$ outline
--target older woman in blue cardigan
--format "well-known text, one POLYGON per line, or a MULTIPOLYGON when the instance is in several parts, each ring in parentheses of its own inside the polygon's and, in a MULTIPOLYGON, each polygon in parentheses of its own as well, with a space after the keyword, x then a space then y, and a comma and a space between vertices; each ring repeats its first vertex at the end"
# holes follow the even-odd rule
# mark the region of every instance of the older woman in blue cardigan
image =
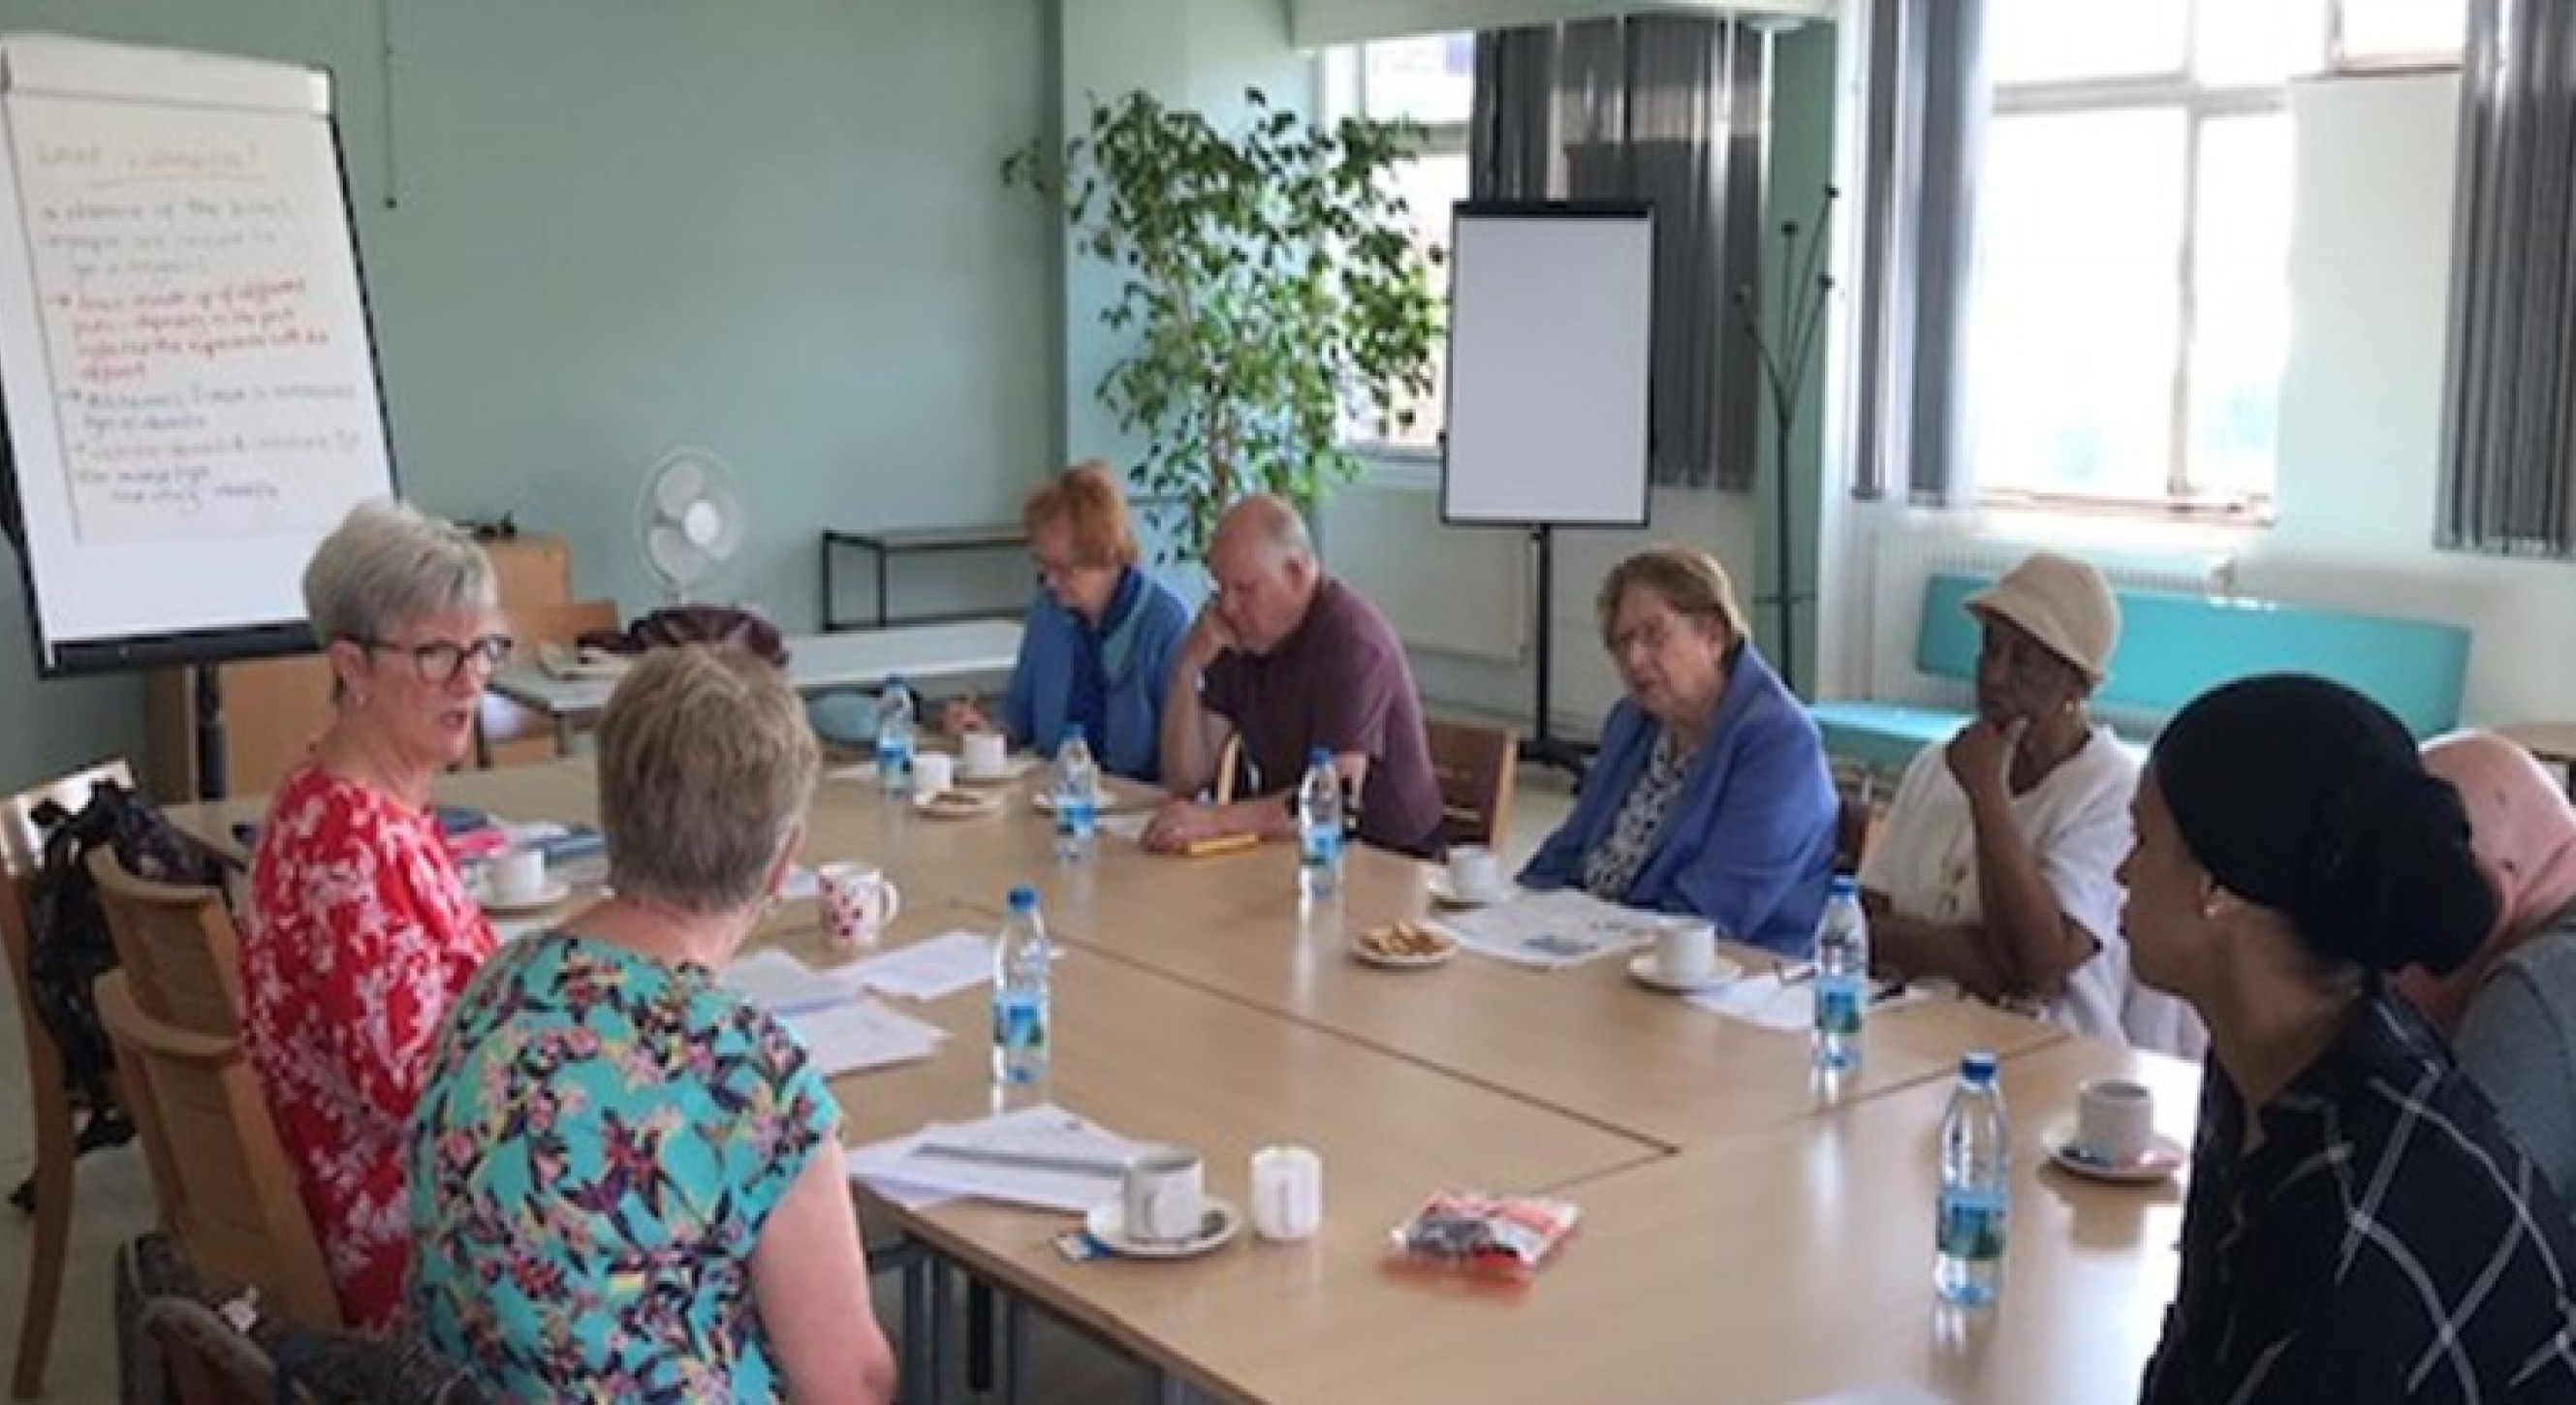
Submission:
POLYGON ((1173 592, 1137 568, 1139 550, 1119 483, 1104 465, 1091 461, 1074 467, 1034 489, 1022 508, 1041 588, 1026 617, 1022 641, 999 720, 988 717, 970 702, 951 703, 942 722, 950 734, 999 726, 1017 744, 1051 756, 1071 727, 1079 725, 1105 772, 1150 783, 1158 780, 1160 718, 1174 650, 1190 625, 1190 613, 1173 592))
POLYGON ((1806 952, 1831 878, 1837 802, 1818 734, 1804 709, 1750 645, 1730 581, 1720 562, 1704 553, 1666 545, 1632 556, 1610 572, 1598 596, 1600 625, 1627 694, 1605 724, 1599 755, 1568 821, 1542 845, 1520 877, 1537 889, 1579 886, 1597 897, 1635 907, 1707 917, 1726 935, 1785 954, 1806 952))

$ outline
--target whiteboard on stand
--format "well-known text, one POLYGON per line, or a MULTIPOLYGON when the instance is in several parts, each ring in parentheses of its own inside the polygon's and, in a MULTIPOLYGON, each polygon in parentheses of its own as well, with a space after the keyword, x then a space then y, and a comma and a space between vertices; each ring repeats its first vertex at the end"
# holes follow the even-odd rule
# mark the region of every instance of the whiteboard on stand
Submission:
POLYGON ((339 158, 328 76, 296 66, 45 36, 0 36, 0 451, 10 471, 8 511, 28 594, 39 673, 48 676, 271 654, 308 646, 299 578, 313 550, 355 504, 396 492, 376 365, 339 158))
POLYGON ((1654 227, 1650 206, 1624 203, 1470 202, 1457 206, 1452 237, 1448 394, 1442 491, 1442 519, 1453 525, 1643 527, 1648 524, 1654 227))

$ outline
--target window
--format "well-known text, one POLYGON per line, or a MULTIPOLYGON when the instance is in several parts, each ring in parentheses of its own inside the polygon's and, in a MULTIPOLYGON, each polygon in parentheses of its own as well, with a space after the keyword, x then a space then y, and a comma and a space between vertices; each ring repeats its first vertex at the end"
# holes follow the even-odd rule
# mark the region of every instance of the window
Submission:
MULTIPOLYGON (((1367 44, 1328 51, 1326 58, 1326 117, 1358 115, 1381 120, 1405 119, 1423 124, 1428 134, 1421 152, 1397 174, 1419 247, 1447 249, 1453 204, 1469 195, 1468 125, 1472 114, 1475 60, 1473 35, 1457 34, 1367 44)), ((1398 406, 1398 413, 1379 423, 1373 413, 1354 417, 1347 431, 1349 438, 1399 449, 1435 452, 1440 444, 1445 404, 1445 343, 1436 347, 1431 394, 1398 406)), ((1445 264, 1434 271, 1436 290, 1445 296, 1445 264)))
POLYGON ((1979 235, 1967 396, 1980 491, 1994 500, 2064 500, 2253 512, 2267 511, 2273 482, 2279 382, 2289 346, 2288 263, 2293 177, 2286 89, 2291 76, 2335 68, 2456 60, 2466 27, 2465 0, 2131 0, 2104 5, 2048 0, 1992 0, 1986 48, 1994 95, 1978 189, 1979 235))

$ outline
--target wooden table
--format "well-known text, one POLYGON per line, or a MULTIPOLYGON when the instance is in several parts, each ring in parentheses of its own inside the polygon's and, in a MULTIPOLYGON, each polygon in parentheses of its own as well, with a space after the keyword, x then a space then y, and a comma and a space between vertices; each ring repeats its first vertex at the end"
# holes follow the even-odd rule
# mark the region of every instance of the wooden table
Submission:
MULTIPOLYGON (((1274 1140, 1315 1145, 1327 1162, 1325 1232, 1304 1246, 1241 1245, 1185 1265, 1067 1262, 1051 1244, 1067 1219, 968 1202, 915 1211, 868 1205, 940 1255, 1190 1381, 1242 1397, 1299 1401, 1782 1399, 1903 1383, 1967 1401, 2130 1400, 2171 1290, 2180 1187, 2106 1188, 2041 1167, 2040 1130, 2069 1110, 2083 1078, 2130 1071, 2156 1085, 2162 1129, 2189 1137, 2197 1069, 2108 1047, 1972 1003, 1923 1003, 1872 1020, 1862 1071, 1822 1097, 1808 1080, 1806 1040, 1725 1020, 1631 983, 1615 960, 1548 974, 1467 955, 1433 971, 1388 972, 1357 966, 1343 950, 1347 927, 1423 912, 1425 869, 1377 850, 1355 850, 1337 902, 1301 911, 1286 845, 1202 860, 1159 858, 1106 835, 1095 863, 1063 867, 1020 785, 1000 815, 946 822, 889 805, 872 784, 825 781, 808 816, 805 860, 863 859, 886 866, 907 895, 894 945, 957 926, 993 930, 1009 886, 1031 884, 1069 956, 1057 967, 1054 1099, 1122 1133, 1199 1147, 1215 1194, 1241 1199, 1249 1151, 1274 1140), (1935 1312, 1930 1286, 1936 1130, 1959 1052, 1994 1048, 2016 1127, 2016 1197, 2004 1305, 1962 1318, 1935 1312), (1432 1190, 1559 1189, 1585 1208, 1580 1236, 1523 1291, 1466 1291, 1387 1272, 1386 1233, 1432 1190)), ((837 1081, 854 1143, 993 1110, 981 991, 919 1009, 954 1035, 936 1060, 837 1081)), ((448 778, 441 795, 516 818, 592 819, 591 773, 578 762, 448 778)), ((807 911, 774 920, 791 950, 829 961, 807 911)))

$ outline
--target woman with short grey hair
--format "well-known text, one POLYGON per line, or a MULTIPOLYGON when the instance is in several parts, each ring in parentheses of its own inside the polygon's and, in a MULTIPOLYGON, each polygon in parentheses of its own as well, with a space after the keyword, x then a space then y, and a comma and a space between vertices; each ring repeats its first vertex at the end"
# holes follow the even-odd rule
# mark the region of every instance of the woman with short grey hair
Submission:
POLYGON ((485 681, 510 651, 489 559, 467 533, 395 502, 373 502, 357 507, 316 551, 303 577, 308 616, 333 671, 332 723, 275 791, 255 857, 242 937, 246 1041, 350 1324, 378 1328, 395 1320, 408 1258, 401 1146, 435 1033, 451 1001, 494 948, 493 933, 462 881, 430 805, 430 781, 468 753, 485 681))
POLYGON ((800 702, 776 668, 740 650, 685 645, 649 654, 617 686, 599 730, 599 798, 614 894, 554 932, 511 945, 466 990, 443 1037, 411 1130, 412 1311, 427 1338, 509 1398, 888 1399, 893 1358, 874 1319, 840 1143, 839 1106, 796 1037, 776 1017, 717 981, 788 874, 820 765, 800 702))

